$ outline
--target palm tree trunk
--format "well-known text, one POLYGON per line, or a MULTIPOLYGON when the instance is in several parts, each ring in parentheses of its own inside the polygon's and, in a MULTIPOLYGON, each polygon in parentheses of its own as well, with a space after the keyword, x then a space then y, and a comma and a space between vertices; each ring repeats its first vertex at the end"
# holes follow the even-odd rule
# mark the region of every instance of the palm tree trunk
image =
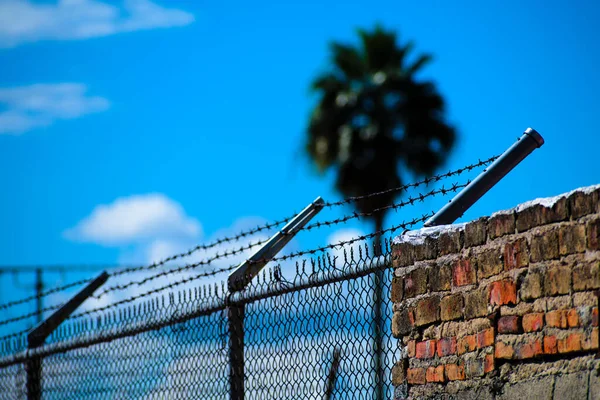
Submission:
MULTIPOLYGON (((377 270, 374 275, 374 319, 373 323, 374 333, 375 388, 375 400, 384 400, 384 393, 383 346, 383 325, 382 310, 383 290, 385 275, 383 270, 377 270)), ((382 253, 381 248, 381 236, 379 233, 374 239, 374 255, 379 257, 382 253)), ((383 215, 378 213, 375 217, 375 226, 376 232, 381 232, 383 228, 383 215)))

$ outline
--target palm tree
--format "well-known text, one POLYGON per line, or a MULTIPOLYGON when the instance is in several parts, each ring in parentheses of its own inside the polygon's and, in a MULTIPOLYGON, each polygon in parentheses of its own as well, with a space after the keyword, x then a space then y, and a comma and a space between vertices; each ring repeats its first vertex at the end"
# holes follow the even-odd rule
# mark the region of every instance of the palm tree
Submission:
MULTIPOLYGON (((432 82, 416 80, 417 73, 431 60, 431 56, 423 54, 409 61, 408 56, 413 47, 413 43, 399 44, 395 33, 377 26, 371 31, 358 30, 361 45, 355 46, 335 42, 331 44, 331 68, 313 81, 312 88, 320 97, 309 120, 307 151, 321 173, 330 168, 336 168, 336 189, 346 197, 385 191, 402 185, 402 177, 411 174, 415 176, 429 176, 445 162, 455 140, 455 130, 444 121, 444 102, 432 82)), ((376 274, 374 301, 375 313, 375 362, 377 373, 377 399, 383 398, 383 378, 381 364, 381 306, 383 271, 376 274)), ((371 213, 375 210, 393 203, 397 193, 388 193, 354 202, 354 206, 360 213, 371 213)), ((375 212, 371 216, 377 233, 383 229, 385 212, 375 212)), ((376 254, 380 254, 380 237, 376 237, 374 247, 376 254)))

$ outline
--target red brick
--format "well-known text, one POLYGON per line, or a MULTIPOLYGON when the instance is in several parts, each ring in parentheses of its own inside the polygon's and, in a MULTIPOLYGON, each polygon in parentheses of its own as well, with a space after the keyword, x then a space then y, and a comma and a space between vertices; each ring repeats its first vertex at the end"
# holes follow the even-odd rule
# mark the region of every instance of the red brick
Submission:
POLYGON ((472 265, 471 261, 468 259, 461 259, 454 263, 453 270, 453 286, 462 286, 476 283, 476 272, 472 265))
POLYGON ((436 340, 429 340, 425 341, 416 343, 416 359, 426 359, 431 358, 435 356, 436 340))
POLYGON ((476 350, 477 348, 477 342, 476 335, 468 335, 458 339, 457 346, 457 354, 459 355, 476 350))
POLYGON ((543 347, 541 339, 532 339, 525 342, 515 346, 515 350, 516 358, 521 359, 527 359, 536 357, 543 354, 543 347))
POLYGON ((503 280, 501 281, 497 281, 490 284, 490 291, 489 300, 490 304, 495 305, 516 304, 516 287, 515 283, 509 280, 503 280))
POLYGON ((566 310, 555 310, 546 313, 545 317, 546 325, 550 327, 563 328, 567 328, 567 314, 566 310))
POLYGON ((556 336, 545 336, 544 339, 543 343, 544 347, 544 353, 547 354, 555 354, 558 352, 557 345, 557 340, 556 336))
POLYGON ((477 334, 477 346, 478 348, 482 348, 490 346, 494 344, 494 339, 495 337, 493 328, 489 328, 483 331, 482 331, 477 334))
POLYGON ((450 364, 445 365, 446 378, 451 381, 459 380, 463 380, 465 379, 465 375, 464 368, 462 365, 450 364))
POLYGON ((415 357, 416 351, 416 340, 409 340, 407 347, 408 357, 412 358, 415 357))
POLYGON ((503 316, 498 319, 498 333, 519 333, 519 316, 503 316))
POLYGON ((597 327, 598 327, 599 323, 598 308, 593 308, 592 311, 592 326, 597 327))
POLYGON ((492 372, 491 371, 495 369, 494 364, 494 355, 492 354, 488 354, 485 356, 484 367, 484 373, 492 372))
POLYGON ((567 322, 569 327, 571 328, 578 327, 579 325, 579 315, 576 309, 572 309, 567 311, 567 322))
POLYGON ((495 347, 495 358, 504 359, 511 359, 513 358, 515 353, 514 349, 512 345, 506 344, 500 341, 497 341, 495 347))
POLYGON ((429 382, 437 382, 442 383, 445 381, 444 376, 444 365, 440 365, 436 367, 429 367, 426 372, 426 381, 429 382))
POLYGON ((532 332, 541 330, 543 326, 544 317, 544 313, 533 313, 529 314, 523 315, 522 324, 524 332, 532 332))
POLYGON ((514 242, 507 243, 504 248, 504 266, 505 270, 511 270, 516 268, 520 268, 528 265, 529 257, 526 244, 526 240, 522 238, 514 242))
POLYGON ((424 368, 409 368, 407 371, 407 379, 408 383, 413 385, 424 384, 426 383, 426 373, 424 368))
POLYGON ((456 354, 457 348, 457 341, 455 337, 445 338, 439 340, 437 344, 437 355, 440 357, 456 354))
POLYGON ((558 352, 561 353, 567 353, 581 351, 582 347, 581 346, 582 337, 581 333, 570 333, 566 338, 557 340, 557 344, 558 352))

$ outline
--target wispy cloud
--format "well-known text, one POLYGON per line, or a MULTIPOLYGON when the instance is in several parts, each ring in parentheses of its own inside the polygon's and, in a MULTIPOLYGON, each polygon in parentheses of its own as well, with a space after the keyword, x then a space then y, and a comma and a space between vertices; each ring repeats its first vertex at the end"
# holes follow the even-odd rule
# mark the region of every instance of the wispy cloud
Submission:
POLYGON ((136 195, 117 199, 110 204, 97 206, 91 213, 74 227, 65 232, 65 236, 72 240, 88 242, 112 246, 122 246, 132 244, 169 239, 180 238, 189 240, 197 238, 201 233, 200 223, 194 218, 187 216, 181 205, 163 194, 153 193, 154 194, 136 195))
POLYGON ((23 87, 5 88, 0 88, 0 134, 9 134, 18 135, 39 127, 48 126, 58 120, 74 119, 92 113, 100 112, 109 108, 110 104, 106 98, 86 95, 87 88, 84 84, 70 83, 60 83, 58 84, 37 84, 23 87))
POLYGON ((60 0, 55 3, 37 3, 27 0, 0 0, 0 47, 6 48, 43 40, 77 40, 111 35, 119 33, 158 28, 163 28, 189 25, 194 21, 194 15, 186 11, 163 7, 149 0, 126 0, 117 5, 95 0, 60 0))

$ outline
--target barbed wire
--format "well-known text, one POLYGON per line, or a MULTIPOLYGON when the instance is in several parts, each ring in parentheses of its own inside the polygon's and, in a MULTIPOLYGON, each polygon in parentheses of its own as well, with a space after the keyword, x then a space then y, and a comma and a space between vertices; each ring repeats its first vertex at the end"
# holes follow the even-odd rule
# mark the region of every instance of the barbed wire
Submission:
MULTIPOLYGON (((313 249, 301 251, 288 255, 271 259, 270 261, 286 260, 304 255, 313 255, 318 252, 323 252, 329 249, 333 249, 344 246, 375 237, 380 237, 386 233, 391 233, 400 229, 406 229, 426 220, 435 214, 434 211, 408 221, 404 221, 397 225, 371 233, 355 237, 351 239, 313 249)), ((101 312, 117 307, 121 305, 133 302, 142 298, 150 296, 186 283, 188 283, 204 277, 206 275, 202 274, 201 275, 189 277, 137 295, 109 304, 105 306, 75 314, 67 319, 77 319, 94 313, 101 312)), ((236 265, 223 269, 221 272, 234 269, 238 266, 236 265)))
MULTIPOLYGON (((329 227, 335 225, 345 223, 352 219, 367 217, 392 209, 397 209, 413 204, 418 201, 423 202, 426 198, 435 196, 439 194, 445 195, 450 192, 455 192, 460 189, 466 187, 470 182, 470 180, 463 184, 455 183, 451 188, 447 189, 443 187, 439 189, 435 189, 427 193, 412 197, 404 201, 375 209, 369 212, 354 212, 353 214, 329 221, 319 222, 303 227, 298 231, 317 229, 325 226, 329 227)), ((127 289, 133 286, 140 286, 156 279, 166 276, 202 266, 210 265, 214 261, 223 257, 223 255, 218 255, 204 260, 161 272, 157 274, 135 281, 131 281, 124 284, 109 287, 93 297, 99 299, 105 295, 114 291, 127 289)), ((272 261, 285 260, 307 254, 314 254, 307 252, 298 252, 293 254, 278 257, 268 260, 256 260, 255 263, 267 261, 272 261)), ((223 272, 229 271, 236 267, 237 264, 228 267, 214 270, 203 274, 203 276, 213 276, 223 272)))
MULTIPOLYGON (((433 176, 419 181, 383 191, 371 193, 366 195, 349 197, 343 200, 335 202, 325 202, 323 206, 330 208, 351 203, 359 200, 394 192, 404 191, 424 185, 428 185, 433 182, 438 182, 443 179, 461 174, 479 167, 488 165, 497 159, 500 156, 494 156, 484 160, 478 160, 478 162, 443 174, 433 176)), ((293 216, 244 232, 234 236, 220 239, 208 245, 199 245, 185 252, 174 255, 149 265, 136 267, 131 267, 113 272, 111 275, 116 276, 136 272, 147 269, 153 269, 180 258, 191 256, 195 252, 199 250, 206 250, 227 241, 235 241, 239 239, 256 233, 288 222, 296 216, 296 213, 293 216)), ((269 239, 265 239, 248 246, 242 246, 238 249, 225 251, 222 258, 237 254, 264 243, 269 239)), ((303 228, 305 230, 320 226, 327 223, 315 223, 310 226, 303 228)), ((356 216, 352 216, 347 219, 359 218, 356 216)))
MULTIPOLYGON (((157 268, 169 262, 182 258, 187 257, 200 250, 207 250, 224 243, 233 242, 265 230, 269 230, 275 227, 288 222, 297 215, 294 215, 244 231, 232 236, 218 239, 208 244, 201 244, 194 247, 185 252, 179 253, 149 265, 130 267, 111 272, 111 276, 117 276, 157 268)), ((448 177, 455 176, 482 166, 488 166, 500 156, 494 156, 489 158, 446 173, 433 176, 419 181, 383 191, 371 193, 366 195, 349 197, 336 202, 327 202, 323 205, 329 208, 351 203, 359 200, 394 192, 398 192, 439 181, 448 177)), ((2 304, 0 304, 0 310, 3 310, 63 291, 78 286, 88 283, 93 279, 87 278, 44 291, 38 295, 34 295, 21 299, 2 304)), ((340 219, 327 222, 316 222, 302 229, 309 230, 323 226, 328 226, 338 223, 342 223, 354 218, 359 218, 367 215, 355 212, 353 215, 344 217, 340 219)), ((266 239, 219 254, 212 257, 212 261, 221 258, 226 258, 265 243, 266 239)), ((184 267, 194 268, 203 265, 209 265, 211 261, 207 262, 190 264, 184 267)), ((47 307, 48 311, 58 308, 59 306, 47 307)), ((384 209, 395 208, 392 206, 388 206, 384 209)))

